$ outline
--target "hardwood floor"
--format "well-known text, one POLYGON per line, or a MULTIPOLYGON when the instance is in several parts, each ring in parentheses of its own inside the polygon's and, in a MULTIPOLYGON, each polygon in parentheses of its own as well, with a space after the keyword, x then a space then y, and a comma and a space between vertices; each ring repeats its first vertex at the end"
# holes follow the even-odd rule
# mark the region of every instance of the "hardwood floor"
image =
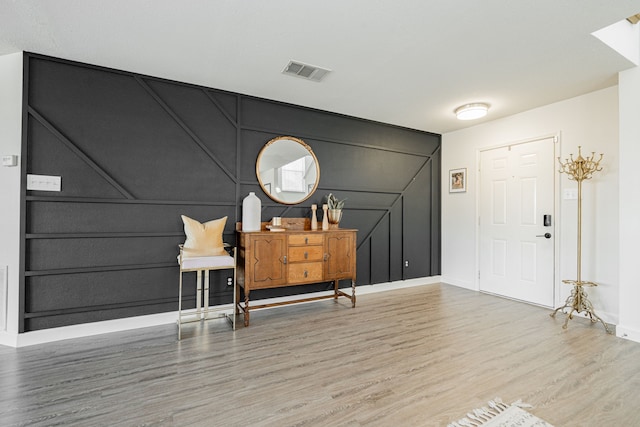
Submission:
POLYGON ((16 349, 0 347, 0 423, 4 426, 41 426, 58 425, 103 426, 444 426, 498 396, 507 402, 520 399, 535 406, 529 411, 556 426, 640 426, 640 345, 605 334, 602 326, 577 317, 563 330, 563 317, 551 319, 549 310, 449 286, 438 284, 358 296, 358 306, 352 310, 349 300, 335 302, 331 300, 252 312, 251 326, 232 333, 224 319, 184 326, 182 342, 176 340, 178 326, 170 325, 16 349))

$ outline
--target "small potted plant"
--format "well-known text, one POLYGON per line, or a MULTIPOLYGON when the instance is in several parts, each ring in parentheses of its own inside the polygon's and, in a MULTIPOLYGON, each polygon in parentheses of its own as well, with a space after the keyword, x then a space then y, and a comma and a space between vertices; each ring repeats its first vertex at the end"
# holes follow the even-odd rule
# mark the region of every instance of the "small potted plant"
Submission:
POLYGON ((342 216, 342 210, 346 199, 339 200, 336 196, 331 193, 327 196, 328 214, 328 220, 332 228, 337 228, 342 216))

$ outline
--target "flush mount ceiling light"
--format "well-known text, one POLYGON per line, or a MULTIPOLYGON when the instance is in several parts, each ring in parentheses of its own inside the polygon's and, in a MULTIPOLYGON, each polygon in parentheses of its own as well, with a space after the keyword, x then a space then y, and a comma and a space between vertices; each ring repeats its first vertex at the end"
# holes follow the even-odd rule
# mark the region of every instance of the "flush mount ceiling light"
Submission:
POLYGON ((632 24, 637 24, 639 21, 640 23, 640 13, 639 13, 627 18, 626 19, 632 24))
POLYGON ((489 105, 485 103, 471 103, 459 107, 454 110, 456 117, 460 120, 470 120, 477 119, 483 117, 488 113, 489 105))

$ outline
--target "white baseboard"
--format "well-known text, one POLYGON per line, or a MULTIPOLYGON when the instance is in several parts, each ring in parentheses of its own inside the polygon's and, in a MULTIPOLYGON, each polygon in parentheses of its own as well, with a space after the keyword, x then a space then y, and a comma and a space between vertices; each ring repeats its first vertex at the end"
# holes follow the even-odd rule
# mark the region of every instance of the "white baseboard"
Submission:
POLYGON ((0 345, 4 346, 13 347, 17 347, 17 334, 11 334, 5 331, 0 331, 0 345))
POLYGON ((6 331, 8 306, 7 307, 8 291, 8 266, 0 266, 0 333, 6 331))
POLYGON ((177 311, 164 313, 119 319, 60 327, 41 330, 17 334, 12 334, 8 333, 0 334, 0 344, 13 347, 22 347, 69 339, 85 337, 102 334, 173 323, 175 323, 177 318, 177 311))
MULTIPOLYGON (((615 325, 617 329, 618 317, 613 314, 607 311, 600 310, 597 308, 595 308, 595 314, 600 317, 603 321, 610 325, 615 325)), ((579 314, 574 312, 574 316, 580 316, 585 318, 586 319, 590 319, 587 314, 588 313, 584 312, 579 314)))
POLYGON ((477 287, 475 283, 464 280, 460 280, 453 277, 445 275, 441 277, 441 281, 444 283, 459 287, 470 290, 474 291, 478 291, 477 287))
POLYGON ((616 336, 636 342, 640 343, 640 330, 629 328, 619 324, 616 328, 616 336))
POLYGON ((381 283, 378 284, 357 286, 357 295, 362 295, 374 293, 407 288, 432 284, 441 282, 441 276, 431 276, 427 277, 398 281, 381 283))
MULTIPOLYGON (((141 316, 97 322, 67 326, 17 334, 0 332, 0 345, 12 347, 22 347, 70 339, 130 330, 135 329, 176 323, 177 317, 177 311, 141 316)), ((368 285, 357 286, 356 296, 386 291, 432 284, 440 282, 440 275, 422 278, 368 285)), ((251 301, 254 305, 291 301, 300 298, 299 294, 291 296, 251 301)), ((304 297, 326 295, 327 292, 318 292, 316 293, 304 294, 304 297)), ((223 310, 228 309, 230 314, 233 308, 229 305, 217 307, 223 310)))

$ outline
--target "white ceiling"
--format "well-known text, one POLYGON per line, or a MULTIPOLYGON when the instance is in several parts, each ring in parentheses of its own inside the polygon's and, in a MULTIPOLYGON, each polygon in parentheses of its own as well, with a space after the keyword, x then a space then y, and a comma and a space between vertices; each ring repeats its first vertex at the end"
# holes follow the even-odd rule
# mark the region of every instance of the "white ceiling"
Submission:
POLYGON ((0 0, 0 55, 20 51, 28 51, 247 94, 442 134, 617 84, 617 72, 634 65, 590 34, 640 11, 640 0, 316 0, 0 0), (291 59, 333 70, 320 84, 280 73, 291 59), (459 122, 452 113, 458 105, 480 101, 492 104, 489 116, 479 121, 459 122))

